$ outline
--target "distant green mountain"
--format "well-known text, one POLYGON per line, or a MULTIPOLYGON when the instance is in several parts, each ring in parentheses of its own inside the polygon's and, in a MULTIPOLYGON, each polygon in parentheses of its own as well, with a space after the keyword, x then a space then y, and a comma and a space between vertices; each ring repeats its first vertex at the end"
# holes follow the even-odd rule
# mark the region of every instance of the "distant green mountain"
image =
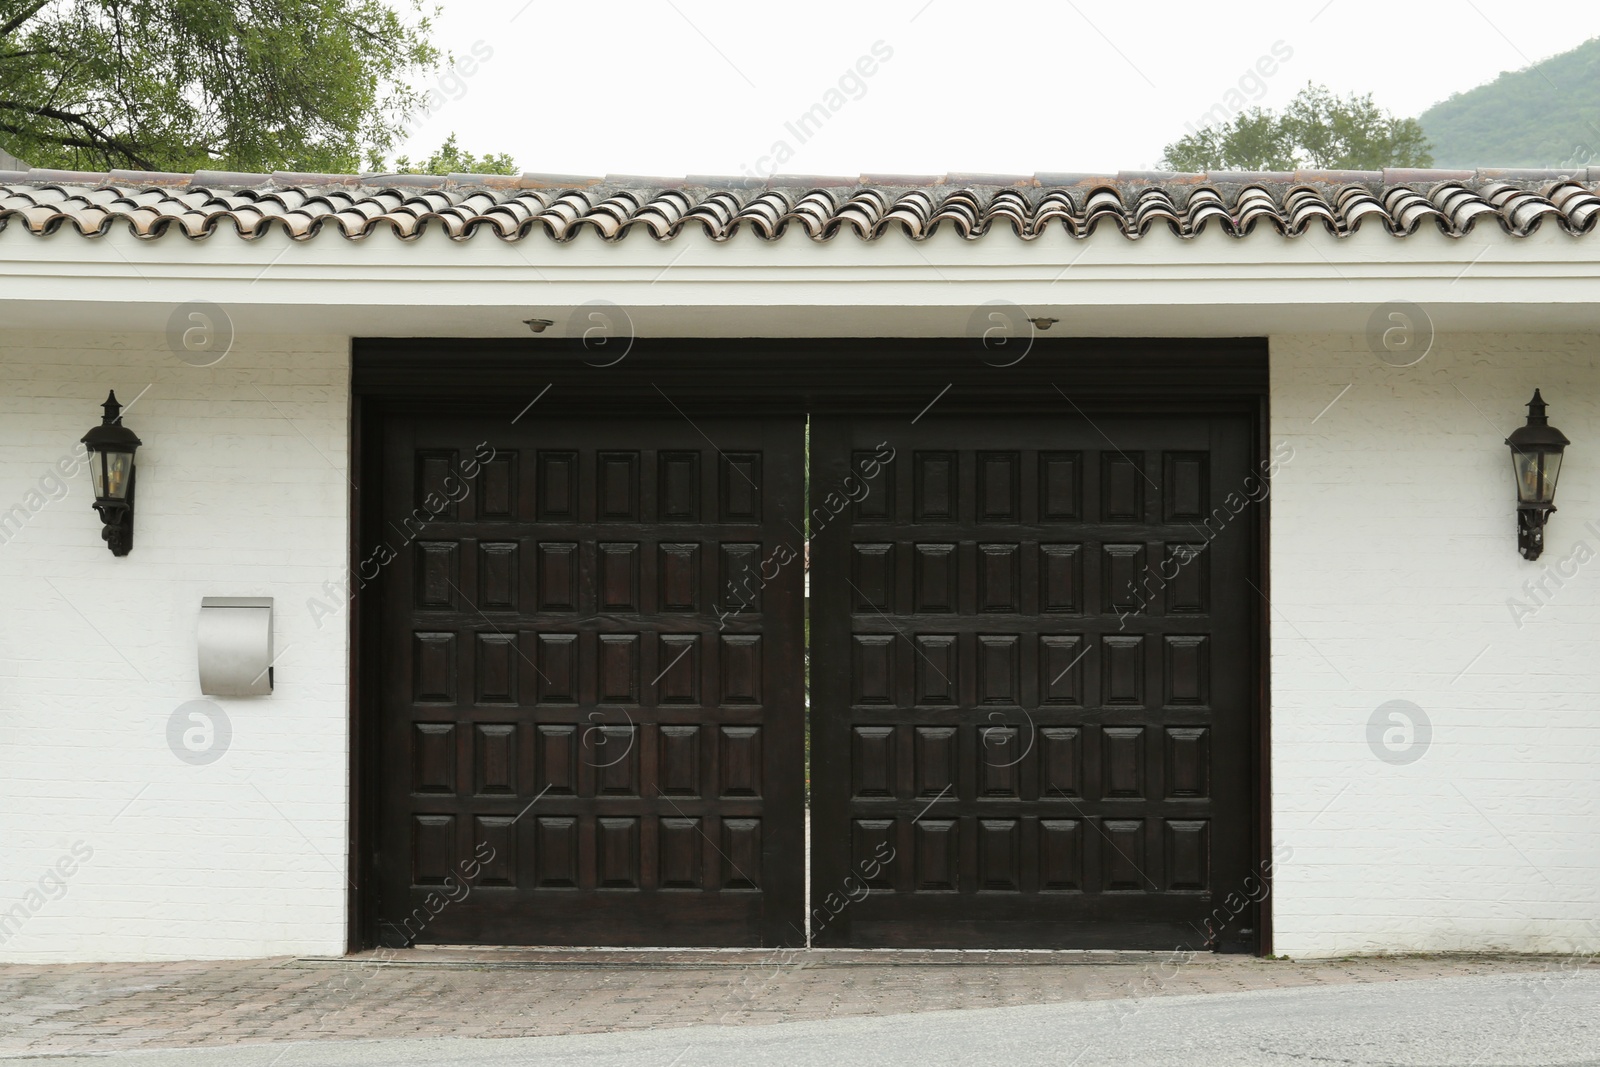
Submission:
POLYGON ((1420 121, 1433 147, 1434 165, 1443 168, 1501 167, 1600 167, 1600 38, 1595 38, 1576 48, 1519 71, 1503 73, 1493 81, 1435 105, 1420 116, 1420 121))

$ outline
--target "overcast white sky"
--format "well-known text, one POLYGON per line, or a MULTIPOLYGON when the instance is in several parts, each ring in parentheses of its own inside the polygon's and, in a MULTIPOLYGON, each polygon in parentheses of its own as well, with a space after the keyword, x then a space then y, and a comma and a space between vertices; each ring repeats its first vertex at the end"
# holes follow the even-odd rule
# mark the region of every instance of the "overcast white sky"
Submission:
POLYGON ((777 170, 794 174, 1109 171, 1155 166, 1165 144, 1243 83, 1254 103, 1279 108, 1310 79, 1344 92, 1372 92, 1381 106, 1407 117, 1452 94, 1577 45, 1600 32, 1600 10, 1568 5, 1564 17, 1528 17, 1540 8, 1472 0, 1234 0, 1213 4, 1100 0, 888 0, 769 2, 761 0, 531 0, 440 0, 446 9, 436 28, 435 43, 463 58, 493 52, 471 75, 438 87, 446 102, 416 128, 406 148, 423 157, 453 131, 471 152, 510 152, 524 171, 665 176, 772 172, 779 141, 794 154, 777 170), (787 126, 820 102, 828 119, 803 139, 787 126), (1292 55, 1257 86, 1255 68, 1275 47, 1292 55), (875 46, 892 54, 864 78, 854 68, 875 46))

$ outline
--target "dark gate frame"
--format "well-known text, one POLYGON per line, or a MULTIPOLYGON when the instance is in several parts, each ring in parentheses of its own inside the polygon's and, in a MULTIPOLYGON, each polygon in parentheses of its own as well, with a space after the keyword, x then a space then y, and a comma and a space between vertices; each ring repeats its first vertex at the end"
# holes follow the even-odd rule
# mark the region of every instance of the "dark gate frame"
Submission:
MULTIPOLYGON (((378 596, 362 587, 375 570, 367 548, 382 525, 383 419, 390 412, 472 413, 510 419, 542 403, 598 418, 662 413, 667 404, 698 414, 915 414, 936 398, 942 412, 974 414, 1004 409, 1047 414, 1063 410, 1057 388, 1105 413, 1246 416, 1255 428, 1252 462, 1260 464, 1269 454, 1267 342, 1263 339, 1035 339, 1020 359, 1017 350, 993 351, 968 338, 613 339, 592 348, 579 339, 357 339, 352 347, 350 596, 350 818, 347 947, 352 953, 379 943, 368 895, 374 890, 373 851, 378 840, 378 596)), ((1267 890, 1250 908, 1261 955, 1272 954, 1270 765, 1268 495, 1256 507, 1250 559, 1260 597, 1252 601, 1254 776, 1251 848, 1267 890)))

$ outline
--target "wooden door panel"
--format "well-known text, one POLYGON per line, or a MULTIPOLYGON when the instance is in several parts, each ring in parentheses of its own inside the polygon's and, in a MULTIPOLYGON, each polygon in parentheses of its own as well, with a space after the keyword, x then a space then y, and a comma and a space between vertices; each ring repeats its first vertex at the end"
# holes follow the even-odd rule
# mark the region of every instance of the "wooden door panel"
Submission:
POLYGON ((520 427, 470 418, 401 414, 386 424, 385 542, 393 556, 383 571, 377 916, 384 942, 637 945, 754 945, 792 942, 798 937, 803 871, 802 419, 531 419, 520 427))
POLYGON ((1226 894, 1243 891, 1251 868, 1255 672, 1251 641, 1252 519, 1224 497, 1247 492, 1252 428, 1242 417, 937 416, 917 421, 866 416, 813 418, 811 501, 852 479, 853 503, 813 536, 813 903, 839 898, 862 879, 871 891, 840 909, 812 910, 818 944, 1168 948, 1208 942, 1206 919, 1226 894), (876 477, 867 478, 862 457, 878 457, 876 477))

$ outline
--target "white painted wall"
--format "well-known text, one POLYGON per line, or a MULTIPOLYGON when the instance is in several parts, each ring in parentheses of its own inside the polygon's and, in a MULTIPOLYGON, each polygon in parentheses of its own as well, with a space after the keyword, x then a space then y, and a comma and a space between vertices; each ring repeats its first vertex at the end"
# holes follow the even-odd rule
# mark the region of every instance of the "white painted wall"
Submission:
POLYGON ((1494 949, 1525 951, 1600 951, 1600 555, 1534 601, 1522 587, 1575 554, 1600 553, 1600 335, 1441 335, 1428 355, 1411 369, 1387 366, 1359 336, 1277 336, 1272 339, 1272 435, 1296 450, 1275 481, 1272 504, 1274 839, 1294 852, 1275 872, 1276 949, 1295 957, 1359 952, 1494 949), (1542 560, 1529 564, 1517 554, 1507 433, 1524 422, 1526 401, 1537 385, 1550 405, 1551 421, 1572 439, 1542 560), (1386 764, 1368 747, 1368 720, 1391 699, 1413 701, 1431 721, 1433 740, 1421 759, 1406 765, 1386 764), (1518 622, 1508 600, 1538 609, 1518 622))
MULTIPOLYGON (((162 335, 13 331, 0 336, 0 517, 19 504, 28 520, 0 537, 0 920, 18 904, 29 914, 0 945, 0 961, 242 957, 342 951, 345 934, 347 640, 343 612, 317 626, 306 602, 342 582, 347 525, 348 343, 344 337, 244 337, 219 365, 199 369, 175 358, 162 335), (168 749, 167 722, 178 705, 197 698, 193 628, 202 595, 274 595, 279 689, 270 699, 219 701, 234 729, 230 749, 214 764, 190 766, 168 749), (131 406, 125 421, 142 436, 136 548, 120 561, 104 549, 81 469, 61 499, 50 472, 91 425, 110 386, 131 406)), ((1494 948, 1549 951, 1600 950, 1600 574, 1598 558, 1537 605, 1521 588, 1584 543, 1600 554, 1600 336, 1442 336, 1421 364, 1401 370, 1378 361, 1360 336, 1280 336, 1272 339, 1273 438, 1295 446, 1273 489, 1274 839, 1293 853, 1276 867, 1277 951, 1293 955, 1494 948), (1541 566, 1517 557, 1506 436, 1536 384, 1573 443, 1541 566), (1381 762, 1366 742, 1372 711, 1391 699, 1413 700, 1431 718, 1434 739, 1422 759, 1406 766, 1381 762), (1518 626, 1506 602, 1515 596, 1538 611, 1518 626)))
POLYGON ((344 612, 316 627, 305 602, 343 579, 347 538, 348 342, 344 337, 242 339, 218 365, 202 368, 178 360, 160 334, 0 332, 0 521, 17 505, 28 515, 0 529, 0 953, 4 961, 246 957, 343 950, 347 803, 346 630, 344 612), (248 595, 276 597, 277 692, 269 698, 217 701, 232 724, 231 747, 218 761, 197 767, 179 760, 167 746, 168 719, 181 704, 199 698, 194 632, 202 595, 248 595), (103 546, 85 472, 55 482, 56 465, 100 417, 99 405, 112 386, 126 405, 125 423, 139 435, 136 540, 132 555, 118 560, 103 546))

